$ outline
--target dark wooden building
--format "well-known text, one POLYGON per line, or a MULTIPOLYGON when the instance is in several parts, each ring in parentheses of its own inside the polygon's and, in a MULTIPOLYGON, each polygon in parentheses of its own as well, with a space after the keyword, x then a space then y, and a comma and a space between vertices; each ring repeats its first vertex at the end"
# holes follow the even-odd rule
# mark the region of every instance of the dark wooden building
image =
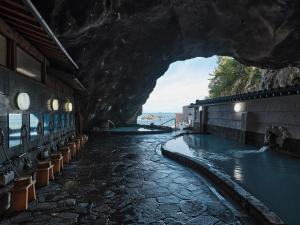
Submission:
POLYGON ((38 151, 38 147, 48 142, 53 143, 74 134, 76 130, 74 114, 76 107, 74 100, 75 95, 81 94, 86 91, 75 75, 79 68, 55 36, 43 19, 30 0, 0 0, 0 115, 1 145, 5 151, 0 150, 0 166, 4 168, 9 158, 17 167, 22 168, 24 163, 21 156, 25 156, 34 159, 38 151), (4 154, 6 150, 8 157, 4 154))

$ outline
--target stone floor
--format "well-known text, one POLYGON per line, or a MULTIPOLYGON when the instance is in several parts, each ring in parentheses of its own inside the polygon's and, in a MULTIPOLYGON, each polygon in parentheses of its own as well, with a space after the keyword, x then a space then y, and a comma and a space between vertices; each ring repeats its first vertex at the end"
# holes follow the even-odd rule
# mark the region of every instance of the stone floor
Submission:
POLYGON ((124 224, 193 225, 254 224, 244 213, 236 213, 214 194, 205 180, 194 172, 178 164, 163 157, 155 150, 155 146, 170 139, 170 134, 142 136, 97 137, 91 139, 79 157, 64 169, 63 173, 57 177, 48 187, 38 189, 38 200, 30 204, 29 210, 12 216, 1 221, 0 225, 11 224, 45 225, 50 224, 85 224, 106 225, 115 224, 120 225, 124 224))

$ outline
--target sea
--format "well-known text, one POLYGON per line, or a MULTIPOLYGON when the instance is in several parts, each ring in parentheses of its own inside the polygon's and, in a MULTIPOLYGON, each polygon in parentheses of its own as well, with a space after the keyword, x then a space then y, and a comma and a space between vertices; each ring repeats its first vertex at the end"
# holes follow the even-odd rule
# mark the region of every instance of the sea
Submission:
POLYGON ((176 115, 175 113, 166 113, 159 112, 155 113, 143 113, 142 115, 138 117, 137 122, 138 124, 145 125, 151 125, 149 124, 159 125, 163 124, 163 125, 164 126, 175 127, 175 123, 176 115), (162 123, 166 123, 164 124, 162 123))

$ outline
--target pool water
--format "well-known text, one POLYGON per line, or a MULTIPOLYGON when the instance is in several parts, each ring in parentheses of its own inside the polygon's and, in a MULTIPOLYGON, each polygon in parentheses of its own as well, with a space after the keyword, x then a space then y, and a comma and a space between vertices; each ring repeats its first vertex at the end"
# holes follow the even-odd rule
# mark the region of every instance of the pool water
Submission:
POLYGON ((268 150, 264 148, 260 149, 248 145, 244 145, 221 137, 210 135, 186 135, 170 141, 166 143, 165 148, 172 151, 181 153, 198 159, 215 168, 229 175, 246 190, 263 202, 268 207, 283 219, 289 225, 300 225, 300 193, 300 160, 278 153, 268 150))
POLYGON ((148 129, 140 127, 116 127, 118 128, 114 128, 108 129, 108 131, 117 132, 145 132, 160 131, 159 129, 148 129))

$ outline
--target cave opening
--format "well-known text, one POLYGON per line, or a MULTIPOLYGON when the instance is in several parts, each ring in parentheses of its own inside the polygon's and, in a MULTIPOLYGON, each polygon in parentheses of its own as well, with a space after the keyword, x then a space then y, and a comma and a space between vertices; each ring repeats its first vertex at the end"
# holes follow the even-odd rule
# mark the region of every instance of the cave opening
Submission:
MULTIPOLYGON (((153 123, 156 125, 166 122, 176 117, 176 113, 182 113, 182 107, 188 105, 198 99, 204 99, 209 97, 209 90, 208 88, 211 75, 214 71, 217 65, 218 60, 217 56, 207 58, 198 57, 181 61, 178 61, 171 63, 167 71, 157 80, 156 85, 143 107, 143 113, 137 118, 138 124, 147 124, 153 123), (151 117, 156 119, 152 120, 151 117)), ((173 126, 175 122, 171 121, 165 125, 173 126)))

